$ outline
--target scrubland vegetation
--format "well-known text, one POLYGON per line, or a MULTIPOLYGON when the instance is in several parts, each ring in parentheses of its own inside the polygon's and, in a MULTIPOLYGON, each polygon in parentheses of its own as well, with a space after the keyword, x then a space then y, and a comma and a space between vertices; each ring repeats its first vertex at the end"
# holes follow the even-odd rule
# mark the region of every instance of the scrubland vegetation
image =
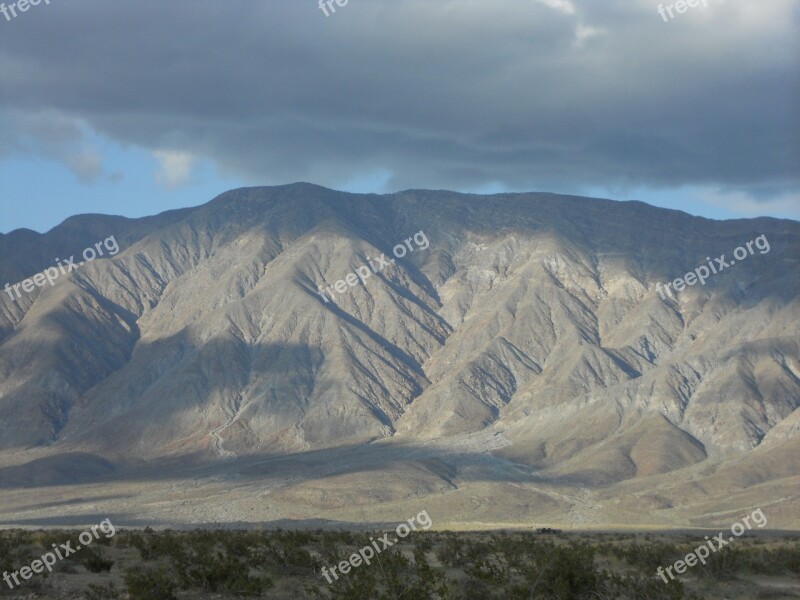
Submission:
MULTIPOLYGON (((376 532, 199 530, 195 531, 154 531, 148 528, 143 531, 118 531, 113 538, 103 539, 59 562, 52 573, 36 574, 17 589, 0 588, 0 597, 34 599, 153 600, 248 598, 374 600, 530 600, 534 599, 563 600, 589 599, 672 600, 708 598, 800 598, 800 538, 744 537, 710 557, 706 566, 699 565, 667 585, 654 575, 657 568, 679 560, 702 541, 702 535, 584 534, 553 531, 492 533, 415 532, 405 540, 378 553, 371 565, 362 565, 329 584, 321 575, 322 566, 334 566, 368 544, 376 532)), ((17 571, 50 549, 53 544, 76 538, 77 531, 0 531, 0 571, 17 571)))

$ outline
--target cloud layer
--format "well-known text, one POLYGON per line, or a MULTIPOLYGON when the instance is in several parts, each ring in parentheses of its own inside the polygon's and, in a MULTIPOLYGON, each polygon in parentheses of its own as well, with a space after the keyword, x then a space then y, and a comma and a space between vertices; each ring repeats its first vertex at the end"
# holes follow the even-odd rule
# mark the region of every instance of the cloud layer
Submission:
POLYGON ((485 188, 578 190, 586 188, 706 186, 764 201, 791 196, 800 190, 799 10, 794 0, 729 0, 690 10, 665 24, 650 0, 353 0, 326 19, 314 0, 224 0, 110 2, 69 0, 0 24, 0 158, 34 148, 58 157, 89 181, 102 169, 94 152, 71 138, 84 129, 148 149, 161 160, 163 184, 179 185, 188 175, 194 157, 213 159, 223 171, 263 184, 306 180, 334 187, 380 176, 387 191, 412 187, 463 189, 485 188))

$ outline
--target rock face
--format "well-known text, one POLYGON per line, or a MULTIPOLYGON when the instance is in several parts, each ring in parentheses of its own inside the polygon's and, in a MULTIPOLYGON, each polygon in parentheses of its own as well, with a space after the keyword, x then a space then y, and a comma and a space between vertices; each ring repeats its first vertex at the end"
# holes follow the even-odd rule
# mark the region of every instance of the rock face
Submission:
MULTIPOLYGON (((563 523, 633 523, 635 510, 608 489, 650 495, 649 522, 693 523, 750 486, 763 485, 764 497, 750 495, 740 506, 776 500, 776 489, 784 491, 777 526, 797 526, 800 461, 800 223, 766 218, 718 222, 633 202, 616 202, 546 194, 464 195, 448 192, 410 191, 384 196, 345 194, 306 184, 233 190, 200 207, 137 220, 91 215, 74 217, 45 235, 22 231, 0 236, 0 285, 17 282, 113 234, 121 250, 115 256, 94 261, 14 301, 0 293, 0 466, 0 489, 47 485, 43 473, 27 481, 24 465, 44 465, 60 485, 59 461, 66 461, 78 487, 100 476, 119 486, 133 477, 169 479, 176 465, 249 480, 274 491, 260 467, 296 457, 303 481, 281 489, 286 503, 307 518, 324 512, 313 498, 325 496, 327 509, 344 511, 346 502, 375 506, 411 496, 435 499, 480 483, 479 498, 513 486, 539 492, 563 523), (723 256, 729 266, 673 296, 663 285, 723 256), (375 491, 375 469, 402 471, 394 486, 375 491), (592 511, 576 518, 575 498, 596 493, 592 511), (570 505, 553 496, 557 487, 574 491, 570 505), (670 518, 653 517, 652 506, 668 511, 670 518), (338 487, 354 498, 336 500, 338 487)), ((531 519, 529 511, 499 503, 480 517, 484 523, 531 519)), ((198 520, 175 509, 162 517, 170 522, 198 520)), ((454 503, 441 519, 465 520, 454 503)))

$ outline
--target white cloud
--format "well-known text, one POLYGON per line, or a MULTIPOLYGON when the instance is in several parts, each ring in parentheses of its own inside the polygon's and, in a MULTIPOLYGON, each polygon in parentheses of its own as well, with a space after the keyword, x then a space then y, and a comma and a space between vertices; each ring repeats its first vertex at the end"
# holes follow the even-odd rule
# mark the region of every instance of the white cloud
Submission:
POLYGON ((575 34, 575 43, 577 47, 582 47, 587 40, 593 37, 606 33, 603 29, 587 26, 580 22, 576 27, 575 34))
POLYGON ((544 4, 553 9, 558 10, 567 14, 575 14, 575 8, 570 0, 537 0, 541 3, 544 4))
POLYGON ((82 183, 87 184, 94 182, 103 175, 103 171, 102 158, 99 153, 92 149, 88 149, 83 151, 67 155, 65 158, 65 162, 82 183))
POLYGON ((159 161, 160 165, 155 175, 156 182, 160 185, 170 188, 180 187, 188 182, 190 177, 195 160, 194 156, 187 152, 166 150, 155 150, 152 155, 159 161))

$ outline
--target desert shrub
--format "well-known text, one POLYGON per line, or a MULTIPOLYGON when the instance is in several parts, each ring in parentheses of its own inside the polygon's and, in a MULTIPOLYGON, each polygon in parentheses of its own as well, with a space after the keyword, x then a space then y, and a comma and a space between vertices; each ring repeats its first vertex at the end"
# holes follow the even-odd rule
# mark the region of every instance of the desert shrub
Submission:
POLYGON ((751 572, 764 575, 784 575, 789 574, 800 575, 800 544, 791 545, 787 544, 782 548, 771 549, 757 548, 752 548, 745 552, 741 558, 742 568, 751 572))
POLYGON ((28 564, 39 555, 36 550, 34 535, 30 532, 11 530, 13 531, 0 532, 0 565, 5 570, 13 571, 17 568, 11 568, 12 565, 28 564))
MULTIPOLYGON (((309 597, 340 600, 387 600, 399 598, 406 600, 422 600, 450 598, 444 576, 441 571, 430 566, 425 555, 428 544, 424 544, 415 550, 415 561, 411 561, 398 550, 393 548, 383 549, 372 558, 370 565, 363 564, 344 574, 339 571, 333 574, 328 572, 329 583, 314 584, 305 588, 309 597)), ((356 548, 360 548, 370 544, 368 539, 361 540, 356 536, 350 553, 357 552, 356 548)), ((331 567, 347 559, 347 550, 336 559, 330 562, 331 567)), ((314 576, 325 582, 320 573, 314 576)))
POLYGON ((216 556, 209 555, 198 555, 193 563, 181 572, 182 585, 189 588, 197 588, 217 593, 222 592, 236 593, 247 596, 258 596, 274 585, 268 576, 252 574, 248 566, 236 558, 217 553, 216 556))
POLYGON ((0 570, 4 571, 13 571, 13 562, 11 552, 11 547, 4 537, 0 536, 0 570))
POLYGON ((470 563, 464 567, 464 571, 473 578, 488 583, 496 585, 508 581, 509 572, 506 564, 496 556, 488 556, 484 558, 471 557, 470 563))
POLYGON ((53 531, 47 531, 38 533, 35 540, 39 545, 45 548, 52 548, 53 543, 59 546, 68 542, 72 541, 72 548, 76 547, 77 541, 77 536, 70 532, 59 530, 55 530, 53 531))
POLYGON ((126 541, 133 547, 139 551, 140 556, 143 561, 152 561, 155 557, 151 545, 145 537, 137 533, 131 533, 126 541))
POLYGON ((99 551, 92 548, 86 548, 83 553, 84 557, 84 565, 90 572, 95 573, 108 572, 115 563, 115 561, 108 559, 99 551))
POLYGON ((322 532, 319 538, 317 549, 322 559, 322 563, 329 564, 334 563, 341 554, 345 553, 340 548, 338 541, 338 534, 331 532, 322 532))
POLYGON ((447 533, 442 541, 436 553, 439 560, 444 564, 450 567, 455 568, 462 566, 465 559, 463 552, 465 541, 452 534, 447 533))
POLYGON ((176 594, 177 586, 175 581, 168 575, 164 569, 152 570, 147 570, 140 568, 133 568, 126 571, 124 577, 127 590, 130 596, 130 600, 177 600, 176 594))
POLYGON ((132 534, 130 537, 130 545, 136 548, 139 552, 143 561, 152 561, 161 558, 166 558, 179 559, 185 556, 184 547, 184 542, 180 535, 167 530, 161 533, 139 534, 132 534))
POLYGON ((744 569, 743 567, 746 562, 745 557, 745 552, 734 548, 724 548, 712 553, 706 559, 706 563, 700 572, 701 575, 711 577, 721 581, 731 579, 744 569))
POLYGON ((96 584, 89 584, 88 588, 84 593, 84 600, 121 600, 121 594, 112 581, 105 586, 103 586, 96 584))
POLYGON ((533 579, 534 572, 529 573, 529 580, 533 586, 533 592, 540 588, 546 597, 557 599, 569 600, 586 596, 596 588, 598 580, 598 575, 594 563, 594 549, 584 544, 575 544, 570 546, 556 547, 547 559, 537 561, 536 579, 533 579))
POLYGON ((379 590, 375 573, 368 569, 363 572, 352 571, 346 576, 337 573, 338 579, 332 578, 332 584, 311 585, 306 590, 312 598, 338 600, 371 600, 384 597, 379 595, 379 590))
MULTIPOLYGON (((195 531, 184 536, 182 544, 175 540, 154 550, 151 555, 167 555, 182 589, 198 589, 217 593, 224 592, 245 596, 257 596, 273 586, 272 579, 258 571, 268 565, 270 557, 274 558, 275 554, 270 548, 263 546, 264 538, 258 534, 245 532, 203 531, 195 531)), ((153 551, 154 545, 150 544, 149 548, 153 551)))
POLYGON ((614 554, 622 558, 630 565, 646 571, 654 570, 661 565, 671 565, 677 560, 683 558, 689 550, 679 547, 674 544, 659 542, 649 542, 644 544, 634 543, 615 548, 614 554))
POLYGON ((637 575, 620 575, 603 573, 603 581, 598 587, 596 598, 613 600, 700 600, 697 596, 687 593, 682 582, 678 579, 670 580, 666 585, 662 580, 651 577, 644 577, 637 575))
POLYGON ((102 546, 109 547, 115 544, 116 535, 109 537, 101 533, 103 532, 97 531, 101 535, 95 539, 93 543, 94 544, 102 546))
POLYGON ((60 573, 64 574, 77 575, 79 572, 74 563, 70 562, 71 557, 70 557, 62 561, 59 561, 54 568, 54 570, 60 573))
MULTIPOLYGON (((495 600, 501 597, 505 600, 506 596, 502 596, 494 593, 492 586, 483 581, 475 580, 470 578, 460 582, 451 596, 456 600, 495 600)), ((530 597, 526 595, 524 600, 528 600, 530 597)), ((514 596, 507 596, 510 600, 514 596)))
POLYGON ((286 567, 293 567, 305 572, 315 572, 319 566, 319 561, 315 558, 305 549, 291 546, 288 547, 284 546, 277 554, 279 560, 282 565, 286 567))

